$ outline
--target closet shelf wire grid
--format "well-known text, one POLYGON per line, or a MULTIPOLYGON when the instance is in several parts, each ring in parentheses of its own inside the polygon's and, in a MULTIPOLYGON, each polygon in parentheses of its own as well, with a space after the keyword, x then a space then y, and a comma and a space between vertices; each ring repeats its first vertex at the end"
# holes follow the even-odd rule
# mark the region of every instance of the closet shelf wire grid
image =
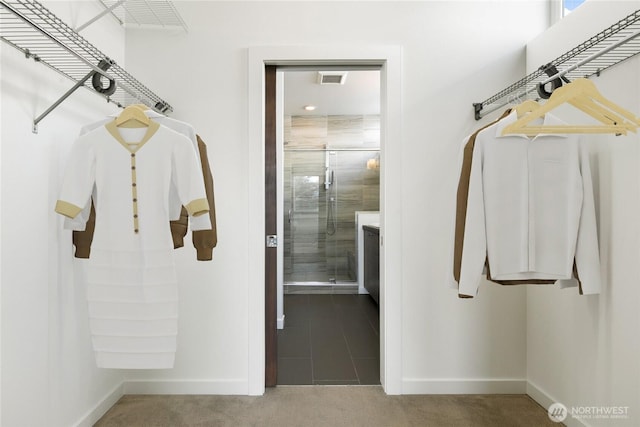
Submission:
POLYGON ((473 104, 476 121, 481 118, 511 103, 519 103, 526 99, 537 97, 537 88, 539 84, 545 84, 564 75, 570 80, 577 78, 588 78, 594 76, 615 65, 640 53, 640 9, 621 20, 550 62, 560 72, 550 77, 542 70, 544 66, 509 86, 482 102, 473 104))
POLYGON ((186 32, 187 26, 171 1, 163 0, 99 0, 106 10, 111 9, 111 14, 119 21, 121 25, 154 26, 166 28, 175 27, 181 28, 186 32))
MULTIPOLYGON (((142 103, 162 113, 172 112, 173 108, 165 101, 123 69, 37 1, 19 0, 12 1, 0 0, 0 39, 24 53, 26 58, 30 58, 47 66, 79 85, 88 74, 94 71, 115 82, 116 92, 108 96, 93 90, 91 79, 81 85, 106 98, 110 102, 122 107, 136 103, 142 103), (113 63, 105 72, 97 65, 104 60, 113 63)), ((34 122, 34 133, 38 121, 51 111, 48 111, 34 122)), ((69 95, 71 90, 62 99, 69 95)))

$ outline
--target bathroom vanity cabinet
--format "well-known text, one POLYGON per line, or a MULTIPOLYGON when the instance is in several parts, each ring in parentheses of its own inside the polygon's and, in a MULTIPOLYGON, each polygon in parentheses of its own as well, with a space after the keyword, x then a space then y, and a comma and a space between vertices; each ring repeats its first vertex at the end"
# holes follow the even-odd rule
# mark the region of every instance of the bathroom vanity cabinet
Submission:
POLYGON ((364 284, 365 288, 376 302, 379 303, 379 249, 380 245, 379 232, 379 227, 367 225, 363 225, 364 235, 364 284))

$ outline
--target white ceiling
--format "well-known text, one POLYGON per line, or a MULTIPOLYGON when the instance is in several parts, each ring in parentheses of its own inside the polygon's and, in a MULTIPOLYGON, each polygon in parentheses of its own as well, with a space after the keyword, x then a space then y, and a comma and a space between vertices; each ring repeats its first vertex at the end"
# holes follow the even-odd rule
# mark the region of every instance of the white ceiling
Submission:
POLYGON ((285 115, 376 115, 380 113, 380 70, 349 70, 344 84, 318 84, 318 71, 325 71, 320 69, 311 71, 284 70, 284 94, 285 102, 284 109, 285 115), (318 108, 314 111, 304 111, 304 105, 314 105, 318 108))

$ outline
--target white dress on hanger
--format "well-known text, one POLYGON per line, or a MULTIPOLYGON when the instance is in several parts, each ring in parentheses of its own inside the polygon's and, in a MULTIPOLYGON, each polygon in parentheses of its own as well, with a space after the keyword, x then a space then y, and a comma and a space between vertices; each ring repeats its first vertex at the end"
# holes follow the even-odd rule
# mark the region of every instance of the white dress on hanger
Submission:
POLYGON ((87 273, 90 326, 97 365, 104 368, 153 369, 173 367, 176 348, 178 305, 178 290, 173 258, 173 246, 169 226, 170 209, 169 194, 172 183, 190 215, 198 215, 209 211, 202 176, 193 147, 188 138, 154 122, 146 129, 119 129, 111 122, 78 138, 72 149, 56 211, 68 217, 74 218, 87 203, 95 183, 97 191, 95 231, 90 258, 87 264, 87 273), (122 137, 128 133, 140 133, 135 137, 122 137))
MULTIPOLYGON (((201 162, 195 130, 192 125, 166 116, 149 109, 144 111, 145 115, 154 121, 189 138, 193 145, 196 156, 199 163, 201 162)), ((66 229, 84 231, 90 214, 91 203, 88 203, 80 214, 73 219, 69 218, 65 218, 64 227, 66 229)), ((209 215, 200 215, 189 221, 189 226, 192 231, 201 230, 211 230, 212 226, 209 215)), ((180 218, 182 206, 179 201, 174 187, 172 185, 170 193, 170 220, 176 220, 180 218)), ((117 118, 118 114, 112 114, 112 115, 98 121, 83 126, 80 131, 81 136, 103 126, 117 118)))

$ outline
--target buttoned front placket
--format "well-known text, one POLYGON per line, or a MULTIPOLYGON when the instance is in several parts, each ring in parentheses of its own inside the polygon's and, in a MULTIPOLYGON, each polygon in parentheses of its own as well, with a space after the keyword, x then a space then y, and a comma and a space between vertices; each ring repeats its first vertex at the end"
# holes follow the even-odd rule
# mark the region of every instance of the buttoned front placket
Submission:
POLYGON ((132 152, 131 157, 131 174, 132 196, 133 217, 134 233, 139 233, 138 207, 137 179, 136 178, 136 154, 132 152))
POLYGON ((106 124, 105 127, 114 138, 125 148, 130 152, 131 182, 132 213, 133 225, 133 230, 135 234, 139 234, 140 230, 139 219, 139 209, 138 190, 136 157, 136 153, 145 145, 160 127, 158 123, 151 121, 143 138, 138 143, 134 144, 135 148, 132 148, 130 144, 122 138, 114 121, 106 124))
POLYGON ((532 155, 533 147, 537 137, 532 138, 534 139, 527 139, 527 204, 528 202, 527 216, 526 220, 528 225, 527 230, 527 271, 535 271, 535 237, 536 233, 535 214, 535 200, 534 202, 535 186, 534 171, 535 167, 534 156, 532 155))
POLYGON ((531 216, 532 202, 530 197, 532 180, 531 175, 531 161, 530 157, 531 145, 531 141, 528 137, 522 138, 518 135, 516 140, 511 143, 519 144, 521 148, 518 152, 520 157, 518 161, 522 168, 522 176, 527 178, 520 180, 520 194, 523 196, 519 198, 520 202, 520 218, 523 219, 519 222, 520 226, 519 232, 520 236, 519 244, 520 243, 519 251, 520 251, 519 267, 521 271, 527 271, 529 268, 529 259, 530 249, 529 238, 532 232, 529 222, 531 216))
MULTIPOLYGON (((521 235, 521 271, 536 271, 536 233, 535 196, 536 192, 535 185, 535 145, 539 138, 548 136, 548 134, 537 135, 532 138, 524 134, 514 134, 506 137, 522 139, 521 143, 523 144, 524 148, 521 153, 523 157, 521 164, 526 170, 526 179, 521 184, 521 191, 524 196, 521 200, 521 210, 526 226, 523 225, 520 231, 521 235)), ((511 116, 511 119, 506 119, 503 124, 505 126, 509 123, 515 120, 515 116, 511 116)), ((498 128, 496 135, 500 138, 503 126, 498 128)), ((543 123, 547 124, 546 116, 543 123)))

